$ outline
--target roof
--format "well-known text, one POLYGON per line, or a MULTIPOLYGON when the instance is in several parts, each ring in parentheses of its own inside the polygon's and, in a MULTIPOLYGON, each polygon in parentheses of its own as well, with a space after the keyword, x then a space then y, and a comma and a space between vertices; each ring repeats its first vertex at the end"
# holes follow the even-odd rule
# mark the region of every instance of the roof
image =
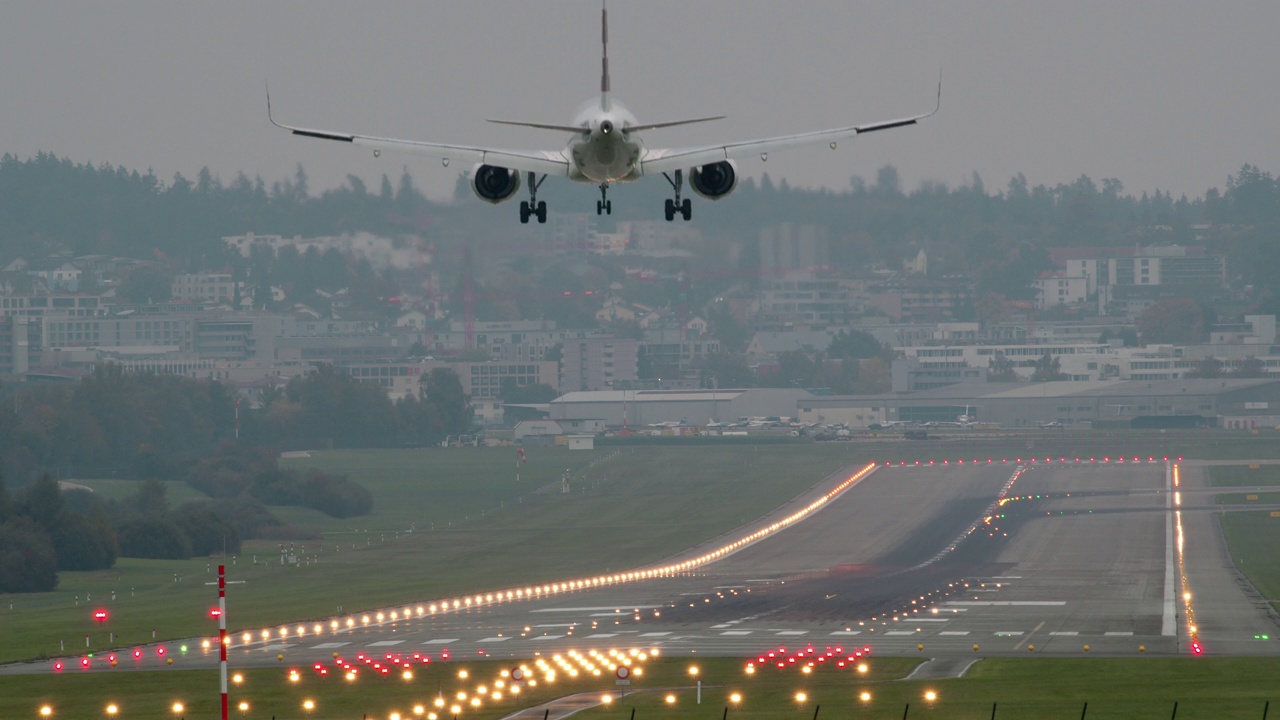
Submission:
POLYGON ((584 391, 567 393, 552 401, 554 403, 612 403, 633 402, 637 403, 650 402, 694 402, 729 401, 743 394, 747 390, 735 389, 703 390, 675 390, 633 391, 584 391))

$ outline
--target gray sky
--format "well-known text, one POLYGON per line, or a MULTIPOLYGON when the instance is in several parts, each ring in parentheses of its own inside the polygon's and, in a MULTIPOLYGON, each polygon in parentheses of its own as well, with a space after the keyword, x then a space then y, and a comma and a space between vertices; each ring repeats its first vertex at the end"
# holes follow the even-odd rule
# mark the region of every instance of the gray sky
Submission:
MULTIPOLYGON (((613 93, 643 122, 727 113, 726 121, 645 134, 650 148, 744 139, 895 118, 931 109, 939 68, 944 72, 942 112, 917 127, 864 136, 833 153, 824 147, 774 153, 767 162, 739 162, 746 175, 784 177, 794 186, 844 188, 854 174, 871 180, 881 165, 897 165, 909 190, 927 179, 962 185, 976 170, 991 191, 1022 171, 1033 185, 1117 176, 1129 192, 1164 190, 1198 197, 1247 162, 1280 171, 1280 40, 1280 2, 1175 0, 1042 1, 612 0, 610 14, 613 93)), ((269 79, 277 118, 291 124, 404 138, 513 147, 563 147, 560 134, 483 124, 484 117, 562 123, 597 92, 599 69, 599 5, 593 0, 435 0, 431 2, 222 0, 218 2, 14 2, 4 3, 0 37, 0 152, 26 158, 43 149, 71 159, 153 170, 166 182, 178 171, 191 178, 206 165, 228 182, 239 169, 270 181, 290 176, 301 161, 316 192, 357 173, 374 187, 383 172, 395 179, 406 165, 430 196, 447 197, 461 168, 414 156, 371 153, 344 145, 289 136, 267 124, 263 86, 269 79)))

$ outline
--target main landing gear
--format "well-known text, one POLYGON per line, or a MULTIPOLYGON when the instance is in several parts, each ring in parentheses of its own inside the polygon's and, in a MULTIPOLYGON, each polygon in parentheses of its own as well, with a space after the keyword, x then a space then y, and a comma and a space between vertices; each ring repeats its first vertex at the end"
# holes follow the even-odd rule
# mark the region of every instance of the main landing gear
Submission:
POLYGON ((536 201, 536 194, 538 189, 547 176, 543 174, 541 178, 537 178, 534 172, 528 171, 528 182, 530 193, 530 200, 520 202, 520 220, 522 224, 527 224, 531 216, 535 216, 540 224, 545 224, 547 217, 547 209, 545 201, 536 201))
POLYGON ((601 194, 601 199, 597 203, 597 215, 607 214, 611 214, 611 202, 607 198, 607 191, 610 185, 606 182, 604 182, 599 185, 599 189, 601 194))
POLYGON ((674 221, 675 214, 679 213, 685 221, 690 221, 692 214, 691 200, 687 198, 681 200, 681 193, 683 182, 683 170, 674 170, 674 177, 664 172, 664 176, 674 189, 674 199, 666 199, 664 209, 667 222, 674 221))

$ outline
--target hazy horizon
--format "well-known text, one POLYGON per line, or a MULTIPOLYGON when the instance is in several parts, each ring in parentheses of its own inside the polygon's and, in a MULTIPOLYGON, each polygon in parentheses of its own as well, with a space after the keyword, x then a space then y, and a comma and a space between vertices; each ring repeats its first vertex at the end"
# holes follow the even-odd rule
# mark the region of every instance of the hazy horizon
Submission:
MULTIPOLYGON (((927 181, 963 186, 977 173, 991 192, 1021 171, 1033 186, 1118 177, 1131 195, 1158 190, 1197 198, 1248 162, 1275 171, 1280 86, 1271 78, 1280 56, 1273 34, 1280 25, 1280 4, 1257 1, 1208 5, 1188 0, 1035 4, 992 0, 970 3, 904 2, 859 5, 823 0, 794 5, 762 0, 614 1, 609 5, 614 96, 646 122, 726 113, 723 121, 644 134, 648 147, 695 145, 793 133, 905 116, 931 110, 940 67, 943 72, 943 110, 922 125, 865 136, 832 152, 824 147, 774 153, 767 162, 740 161, 744 176, 766 173, 795 187, 848 188, 851 175, 873 181, 878 167, 894 165, 908 191, 927 181)), ((273 182, 305 166, 312 193, 343 184, 349 172, 374 187, 383 173, 395 179, 406 166, 429 197, 448 198, 463 167, 390 152, 377 159, 363 149, 291 136, 267 123, 263 84, 269 80, 277 119, 291 124, 401 138, 505 147, 562 148, 563 135, 491 125, 484 118, 563 123, 599 88, 599 4, 593 0, 404 3, 232 2, 217 3, 23 3, 9 7, 0 30, 0 87, 7 97, 0 118, 0 151, 25 159, 42 150, 79 162, 151 169, 167 183, 177 172, 191 179, 205 166, 228 183, 239 171, 273 182)))

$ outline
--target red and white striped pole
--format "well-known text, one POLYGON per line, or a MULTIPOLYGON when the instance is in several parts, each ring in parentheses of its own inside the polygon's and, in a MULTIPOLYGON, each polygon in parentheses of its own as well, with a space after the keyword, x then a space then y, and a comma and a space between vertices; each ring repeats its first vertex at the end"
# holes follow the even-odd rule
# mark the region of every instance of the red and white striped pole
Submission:
POLYGON ((221 712, 221 720, 228 720, 227 656, 226 613, 225 588, 225 565, 219 564, 218 570, 219 624, 221 712))

